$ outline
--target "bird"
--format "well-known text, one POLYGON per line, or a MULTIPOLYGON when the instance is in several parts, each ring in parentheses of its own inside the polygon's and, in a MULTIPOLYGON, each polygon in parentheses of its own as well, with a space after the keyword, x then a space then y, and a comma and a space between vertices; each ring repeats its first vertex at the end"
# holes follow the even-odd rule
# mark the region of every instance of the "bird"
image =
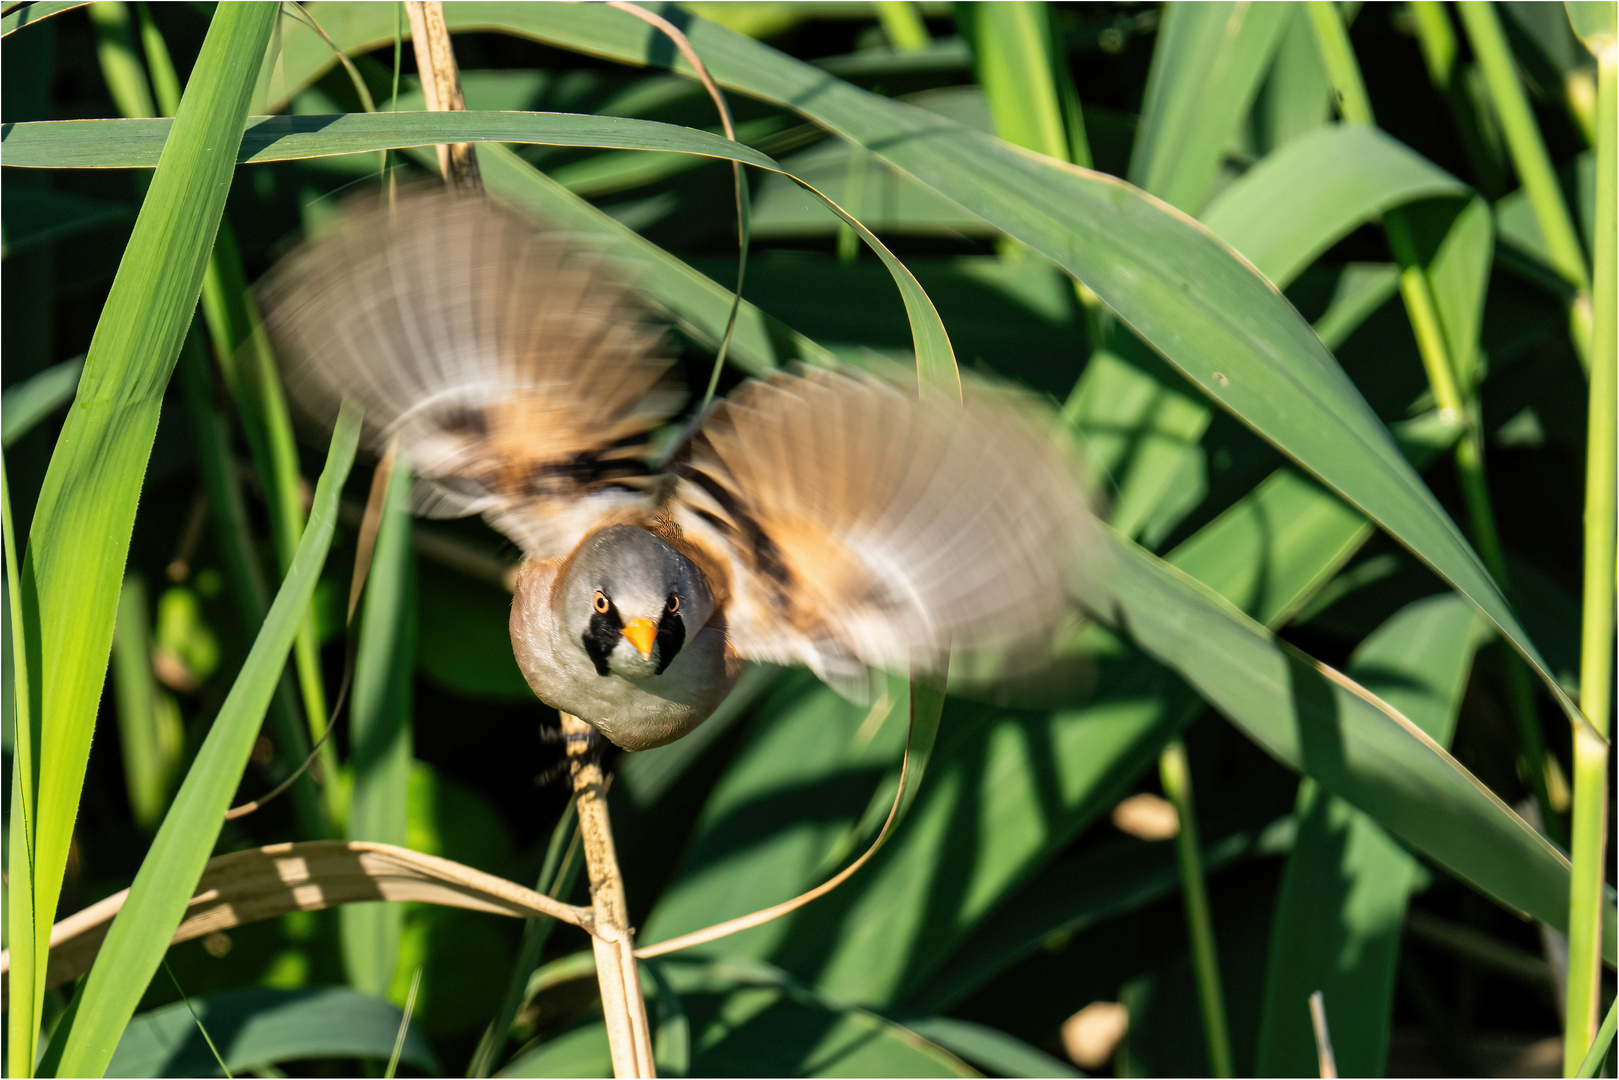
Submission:
POLYGON ((587 241, 482 196, 404 189, 389 206, 372 197, 343 211, 339 224, 283 257, 260 284, 256 299, 289 396, 310 424, 330 426, 344 398, 363 407, 363 440, 376 453, 395 443, 411 466, 413 510, 426 517, 482 516, 522 551, 509 618, 514 657, 541 702, 581 718, 626 751, 657 747, 691 732, 724 700, 747 662, 804 666, 847 698, 867 701, 883 671, 940 679, 954 655, 988 657, 1005 674, 1036 668, 1074 604, 1097 547, 1089 484, 1081 456, 1051 405, 991 377, 963 375, 960 392, 920 385, 899 363, 796 367, 746 381, 680 426, 685 399, 666 334, 644 301, 587 241), (654 454, 654 439, 673 430, 674 449, 654 454))

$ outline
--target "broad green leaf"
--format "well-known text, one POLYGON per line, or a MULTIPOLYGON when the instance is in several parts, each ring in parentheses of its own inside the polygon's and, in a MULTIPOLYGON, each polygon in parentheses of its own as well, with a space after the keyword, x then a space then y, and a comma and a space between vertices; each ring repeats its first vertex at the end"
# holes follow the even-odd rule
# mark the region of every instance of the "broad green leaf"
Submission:
POLYGON ((1068 1063, 1056 1059, 1038 1049, 995 1028, 969 1021, 943 1016, 906 1020, 906 1027, 966 1060, 982 1067, 990 1074, 1008 1077, 1076 1077, 1084 1075, 1068 1063))
MULTIPOLYGON (((1221 193, 1204 213, 1204 221, 1279 287, 1286 287, 1306 265, 1366 219, 1410 200, 1438 194, 1463 194, 1467 190, 1447 174, 1373 128, 1330 125, 1302 137, 1268 157, 1221 193)), ((1201 467, 1196 446, 1210 418, 1206 404, 1186 396, 1129 335, 1114 332, 1111 347, 1093 356, 1068 407, 1102 469, 1113 478, 1116 494, 1111 503, 1114 527, 1152 547, 1179 517, 1163 500, 1179 485, 1183 502, 1200 500, 1203 490, 1180 479, 1188 467, 1201 467), (1156 525, 1142 537, 1150 520, 1156 525)))
POLYGON ((1250 617, 1268 626, 1280 625, 1341 568, 1370 535, 1370 524, 1359 514, 1310 479, 1284 467, 1268 476, 1250 493, 1177 548, 1169 558, 1176 567, 1210 587, 1250 617))
MULTIPOLYGON (((1074 368, 1082 354, 1083 313, 1069 278, 1042 260, 1027 258, 1004 259, 988 255, 907 259, 907 264, 939 310, 954 349, 966 364, 984 364, 1003 377, 1018 379, 1036 391, 1059 396, 1072 388, 1074 368)), ((902 304, 893 296, 886 269, 875 258, 840 264, 835 258, 806 258, 796 251, 765 251, 750 257, 746 291, 750 300, 821 345, 839 363, 868 364, 874 352, 902 365, 911 363, 911 335, 902 304)), ((734 267, 734 258, 692 257, 690 266, 721 282, 734 267)))
POLYGON ((1269 279, 1284 288, 1299 272, 1350 231, 1384 211, 1421 198, 1467 194, 1467 188, 1449 174, 1373 126, 1363 125, 1326 125, 1298 137, 1264 159, 1217 195, 1200 217, 1210 230, 1234 247, 1269 279))
MULTIPOLYGON (((1110 521, 1122 533, 1153 547, 1175 522, 1162 516, 1188 466, 1202 470, 1202 452, 1199 444, 1212 414, 1205 400, 1187 392, 1186 385, 1134 336, 1115 327, 1102 347, 1094 350, 1063 411, 1083 438, 1093 468, 1110 480, 1110 521)), ((1182 496, 1173 508, 1182 515, 1205 495, 1200 483, 1180 483, 1182 496)))
MULTIPOLYGON (((416 623, 414 557, 411 547, 412 523, 409 508, 410 468, 404 459, 395 460, 388 476, 358 628, 349 729, 352 786, 346 838, 403 845, 407 843, 407 809, 413 754, 412 721, 416 623)), ((344 963, 351 984, 360 992, 383 997, 394 979, 404 914, 401 904, 347 904, 340 913, 344 963)))
MULTIPOLYGON (((269 37, 275 7, 242 4, 218 10, 209 31, 92 338, 78 392, 53 453, 36 509, 21 575, 22 629, 39 652, 39 738, 33 875, 11 879, 12 896, 31 895, 34 912, 55 913, 108 662, 116 605, 143 476, 155 434, 162 397, 194 308, 209 249, 223 209, 256 61, 269 37)), ((35 925, 35 955, 44 955, 50 927, 48 916, 35 925)), ((18 986, 18 996, 38 1002, 45 970, 34 970, 35 986, 18 986)), ((38 1015, 26 1007, 13 1016, 38 1015)))
MULTIPOLYGON (((1527 912, 1556 928, 1567 924, 1568 860, 1407 718, 1346 677, 1298 653, 1201 586, 1132 545, 1115 543, 1111 577, 1117 613, 1146 651, 1178 670, 1207 700, 1281 763, 1313 777, 1324 789, 1352 803, 1399 839, 1509 907, 1527 912)), ((1614 956, 1614 935, 1609 930, 1604 952, 1614 956)))
POLYGON ((1332 114, 1331 86, 1305 10, 1298 5, 1284 26, 1274 62, 1256 103, 1256 111, 1263 123, 1263 151, 1272 151, 1328 122, 1332 114))
MULTIPOLYGON (((136 1016, 124 1031, 107 1070, 111 1075, 126 1077, 210 1077, 218 1074, 218 1064, 198 1029, 199 1023, 207 1030, 228 1070, 238 1075, 278 1063, 314 1059, 388 1059, 400 1034, 402 1014, 395 1006, 368 995, 340 987, 295 990, 254 987, 179 1002, 136 1016)), ((442 1070, 420 1032, 413 1026, 406 1031, 400 1060, 432 1075, 442 1070)))
POLYGON ((86 980, 75 997, 72 1024, 58 1028, 48 1060, 54 1059, 56 1076, 98 1076, 104 1074, 122 1032, 165 953, 216 840, 291 647, 296 628, 310 600, 335 529, 339 495, 355 456, 360 426, 359 414, 346 405, 336 423, 326 466, 315 490, 309 521, 296 556, 247 659, 169 809, 86 980))
POLYGON ((519 1056, 496 1075, 503 1077, 611 1077, 613 1073, 611 1056, 606 1027, 601 1024, 587 1024, 553 1036, 537 1047, 519 1056))
MULTIPOLYGON (((860 170, 857 200, 862 221, 881 235, 989 235, 992 231, 981 219, 840 139, 828 139, 783 159, 783 167, 820 190, 846 192, 851 189, 851 156, 865 154, 864 168, 860 170)), ((759 184, 750 219, 750 233, 757 239, 791 236, 828 235, 837 226, 812 199, 794 185, 776 176, 765 176, 759 184)), ((942 87, 906 96, 905 101, 984 132, 994 130, 984 92, 977 86, 942 87)))
POLYGON ((84 365, 82 356, 52 366, 5 390, 0 406, 4 429, 2 446, 8 449, 40 421, 73 397, 84 365))
MULTIPOLYGON (((1298 837, 1283 876, 1274 924, 1257 1060, 1260 1075, 1287 1075, 1310 1071, 1316 1057, 1307 1001, 1312 991, 1322 990, 1339 1066, 1344 1075, 1382 1075, 1392 1016, 1394 980, 1408 895, 1421 873, 1419 863, 1370 818, 1307 780, 1301 788, 1298 837)), ((1484 628, 1475 610, 1453 594, 1442 594, 1408 604, 1357 648, 1346 672, 1404 714, 1442 746, 1449 744, 1474 655, 1484 628)))
POLYGON ((1194 215, 1202 206, 1226 145, 1245 116, 1293 12, 1291 3, 1167 3, 1155 47, 1129 177, 1134 185, 1194 215))
MULTIPOLYGON (((1427 266, 1427 274, 1450 357, 1459 383, 1465 393, 1470 392, 1476 379, 1480 360, 1479 347, 1485 300, 1494 254, 1494 228, 1490 207, 1481 197, 1472 196, 1452 219, 1427 266)), ((1407 222, 1412 221, 1414 215, 1407 212, 1407 222)))
MULTIPOLYGON (((613 194, 657 183, 704 166, 707 162, 687 157, 645 155, 632 151, 603 151, 580 160, 555 166, 551 171, 552 178, 568 190, 582 197, 596 197, 613 194)), ((748 145, 757 145, 788 126, 783 118, 771 117, 736 125, 737 140, 748 145)), ((410 103, 406 100, 401 108, 408 108, 410 103)))

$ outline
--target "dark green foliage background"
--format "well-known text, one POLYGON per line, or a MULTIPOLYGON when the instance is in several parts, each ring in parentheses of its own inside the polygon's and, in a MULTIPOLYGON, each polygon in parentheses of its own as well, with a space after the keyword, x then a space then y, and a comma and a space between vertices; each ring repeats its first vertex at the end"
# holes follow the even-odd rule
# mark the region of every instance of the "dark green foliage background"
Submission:
MULTIPOLYGON (((660 1032, 689 1031, 691 1074, 929 1072, 966 1067, 1027 1076, 1063 1066, 1062 1022, 1091 1001, 1124 1001, 1131 1029, 1112 1066, 1122 1076, 1208 1073, 1173 849, 1114 829, 1105 810, 1127 794, 1160 791, 1153 761, 1174 725, 1080 792, 1061 788, 1084 770, 1050 767, 1081 714, 1008 710, 951 698, 921 800, 891 849, 838 892, 780 923, 663 964, 652 1007, 660 1032), (1043 836, 997 836, 985 794, 1011 789, 1046 813, 1043 836), (865 945, 858 933, 880 913, 913 937, 865 945), (909 1024, 955 1057, 884 1021, 909 1024)), ((621 759, 611 805, 634 921, 651 941, 788 897, 833 871, 892 782, 903 740, 900 709, 873 736, 866 717, 802 672, 783 672, 697 754, 621 759)), ((1481 331, 1488 372, 1479 395, 1491 496, 1526 628, 1565 685, 1577 669, 1585 386, 1560 295, 1513 206, 1513 173, 1489 126, 1466 133, 1429 80, 1405 5, 1368 5, 1353 18, 1351 38, 1382 129, 1495 204, 1497 232, 1481 331)), ((456 557, 418 553, 408 846, 532 885, 566 801, 553 713, 528 696, 504 630, 509 598, 484 569, 517 553, 479 521, 419 523, 417 535, 454 540, 456 557)), ((1085 310, 1066 277, 935 196, 871 163, 869 196, 850 197, 848 148, 785 111, 732 94, 742 137, 843 202, 905 260, 937 307, 962 365, 1016 378, 1062 405, 1092 354, 1085 310)), ((1390 1075, 1524 1069, 1561 1026, 1537 928, 1427 865, 1419 868, 1391 995, 1390 1075)), ((1206 706, 1186 730, 1237 1072, 1257 1069, 1280 885, 1294 834, 1300 779, 1206 706)), ((147 182, 136 170, 7 170, 4 174, 4 386, 85 352, 147 182)), ((909 354, 912 333, 891 278, 872 255, 840 256, 836 223, 778 177, 752 177, 754 228, 745 299, 833 352, 909 354)), ((188 548, 184 526, 203 494, 190 417, 177 379, 166 398, 128 562, 153 599, 170 587, 194 598, 221 658, 199 686, 174 692, 184 729, 181 776, 247 652, 211 518, 188 548), (168 566, 183 552, 189 572, 171 583, 168 566)), ((991 122, 950 5, 923 5, 934 44, 925 63, 899 63, 868 4, 692 6, 886 96, 908 96, 986 130, 991 122)), ((721 284, 734 281, 736 235, 728 166, 693 158, 523 146, 521 156, 721 284)), ((390 995, 397 1005, 420 969, 407 1069, 461 1071, 499 1005, 524 928, 491 916, 411 905, 390 995)), ((685 83, 494 32, 456 34, 469 108, 609 112, 710 129, 713 106, 685 83)), ((1160 30, 1158 6, 1054 4, 1049 15, 1080 102, 1095 168, 1126 176, 1160 30)), ((176 982, 222 1026, 232 1007, 266 1011, 268 997, 223 997, 253 986, 295 991, 346 983, 336 911, 253 924, 170 952, 176 982)), ((1446 585, 1387 535, 1374 533, 1280 632, 1307 654, 1342 670, 1369 634, 1446 585)), ((239 167, 226 211, 252 280, 341 194, 376 185, 378 154, 239 167)), ((2 45, 5 122, 114 116, 90 21, 77 10, 16 33, 2 45)), ((60 913, 64 916, 129 884, 151 838, 130 813, 115 695, 104 694, 60 913)), ((1286 460, 1239 421, 1218 409, 1141 540, 1167 553, 1208 525, 1286 460)), ((1554 5, 1498 4, 1568 196, 1589 230, 1589 153, 1562 97, 1565 72, 1588 61, 1554 5)), ((1333 351, 1378 415, 1392 425, 1433 408, 1400 295, 1388 291, 1333 351)), ((549 983, 522 1011, 501 1062, 561 1075, 606 1067, 592 981, 549 983)), ((1511 805, 1527 798, 1497 641, 1471 665, 1452 747, 1457 758, 1511 805)), ((1308 321, 1325 315, 1353 265, 1393 263, 1382 225, 1372 221, 1343 236, 1285 290, 1308 321)), ((344 676, 343 617, 354 547, 352 521, 341 528, 315 599, 329 696, 344 676)), ((52 416, 6 450, 17 533, 25 537, 60 423, 52 416)), ((1269 154, 1276 85, 1268 82, 1225 150, 1216 190, 1269 154)), ((202 41, 211 5, 175 3, 150 9, 183 78, 202 41)), ((304 837, 287 799, 225 829, 218 852, 304 837)), ((1075 700, 1075 710, 1195 698, 1175 674, 1162 669, 1107 685, 1117 701, 1075 700)), ((361 111, 351 80, 335 67, 292 100, 294 113, 361 111)), ((258 796, 287 773, 290 749, 264 739, 238 797, 258 796)), ((1437 455, 1422 475, 1456 522, 1468 521, 1450 456, 1437 455)), ((1406 208, 1432 250, 1456 216, 1457 199, 1432 199, 1406 208)), ((392 47, 354 58, 380 109, 389 107, 392 47)), ((1175 393, 1200 394, 1158 357, 1136 346, 1126 361, 1175 393)), ((1543 694, 1537 723, 1567 775, 1568 724, 1543 694)), ((700 395, 713 353, 674 331, 690 385, 700 395)), ((249 504, 266 572, 276 567, 267 509, 249 504)), ((294 1075, 355 1069, 353 1057, 283 1062, 294 1075)), ((145 995, 143 1013, 177 1002, 176 984, 160 974, 145 995)), ((546 963, 589 947, 566 927, 549 937, 546 963)), ((371 470, 356 467, 344 498, 363 505, 371 470)), ((392 166, 421 175, 420 159, 396 152, 392 166)), ((303 473, 313 479, 323 458, 308 448, 303 473)), ((402 91, 417 87, 407 47, 402 91)))

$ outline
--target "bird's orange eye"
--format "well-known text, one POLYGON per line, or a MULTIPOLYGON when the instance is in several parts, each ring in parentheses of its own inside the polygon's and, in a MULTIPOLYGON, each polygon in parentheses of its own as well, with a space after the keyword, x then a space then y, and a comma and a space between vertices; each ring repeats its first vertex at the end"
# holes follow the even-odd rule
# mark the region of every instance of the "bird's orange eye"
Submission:
POLYGON ((670 613, 677 613, 680 605, 678 596, 672 594, 669 598, 667 604, 667 611, 670 613))
POLYGON ((596 591, 594 595, 594 599, 593 603, 595 611, 599 613, 606 613, 610 607, 610 603, 605 594, 600 591, 596 591))

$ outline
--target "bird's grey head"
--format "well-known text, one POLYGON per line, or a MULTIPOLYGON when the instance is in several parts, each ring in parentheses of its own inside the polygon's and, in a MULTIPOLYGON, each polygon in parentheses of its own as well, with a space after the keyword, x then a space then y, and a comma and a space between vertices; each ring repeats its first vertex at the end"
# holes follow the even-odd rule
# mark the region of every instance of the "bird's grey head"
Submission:
POLYGON ((688 640, 704 627, 713 611, 713 600, 706 578, 696 565, 650 531, 633 525, 612 525, 591 535, 570 561, 563 584, 563 618, 568 634, 586 650, 599 675, 616 674, 639 678, 662 674, 688 640))

